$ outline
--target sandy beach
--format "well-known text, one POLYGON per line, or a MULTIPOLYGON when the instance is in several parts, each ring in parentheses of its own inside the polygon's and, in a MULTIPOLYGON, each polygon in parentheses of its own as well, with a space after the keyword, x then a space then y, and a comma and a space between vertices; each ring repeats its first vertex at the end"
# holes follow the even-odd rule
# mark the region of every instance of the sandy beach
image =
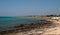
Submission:
POLYGON ((56 23, 56 27, 49 29, 48 29, 44 32, 45 33, 41 35, 60 35, 60 19, 59 21, 55 20, 49 20, 52 21, 55 25, 56 23))

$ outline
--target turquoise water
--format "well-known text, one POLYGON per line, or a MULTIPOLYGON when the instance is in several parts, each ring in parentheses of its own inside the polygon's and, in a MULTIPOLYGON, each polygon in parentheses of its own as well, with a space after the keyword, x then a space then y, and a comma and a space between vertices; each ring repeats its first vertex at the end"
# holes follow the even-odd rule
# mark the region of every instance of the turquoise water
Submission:
POLYGON ((40 18, 33 18, 21 17, 0 17, 0 31, 9 29, 10 27, 17 26, 21 24, 27 24, 36 20, 40 20, 40 18))

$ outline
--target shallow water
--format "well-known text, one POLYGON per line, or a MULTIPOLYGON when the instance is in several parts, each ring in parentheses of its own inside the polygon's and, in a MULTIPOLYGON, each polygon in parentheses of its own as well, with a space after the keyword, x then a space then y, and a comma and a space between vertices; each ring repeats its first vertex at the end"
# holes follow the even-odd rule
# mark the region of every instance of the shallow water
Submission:
POLYGON ((21 24, 27 24, 34 21, 39 20, 41 19, 39 18, 33 18, 21 17, 0 17, 0 31, 6 30, 11 28, 9 27, 17 26, 21 24))

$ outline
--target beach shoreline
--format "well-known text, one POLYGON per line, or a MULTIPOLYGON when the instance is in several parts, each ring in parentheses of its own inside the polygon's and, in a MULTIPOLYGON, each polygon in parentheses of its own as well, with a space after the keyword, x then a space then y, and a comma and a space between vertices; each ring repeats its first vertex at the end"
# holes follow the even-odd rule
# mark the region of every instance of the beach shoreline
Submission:
MULTIPOLYGON (((39 29, 41 31, 42 30, 43 31, 43 29, 45 29, 45 28, 49 28, 49 24, 51 26, 52 24, 50 23, 50 21, 47 21, 47 20, 39 20, 39 21, 37 21, 37 23, 35 24, 33 22, 30 26, 29 25, 28 26, 20 27, 20 26, 18 26, 17 27, 15 26, 16 29, 13 29, 13 30, 7 30, 7 31, 0 32, 1 35, 8 35, 11 34, 11 35, 14 35, 18 33, 20 33, 21 34, 22 33, 22 35, 24 35, 24 33, 23 32, 27 32, 27 31, 30 32, 30 31, 33 31, 34 32, 33 30, 37 29, 36 30, 39 29), (42 24, 39 24, 42 23, 42 24), (40 22, 38 23, 38 22, 40 22)), ((35 32, 37 34, 37 32, 35 32)), ((52 26, 55 27, 55 26, 52 26)), ((27 35, 28 33, 26 34, 27 35)), ((34 33, 33 34, 34 35, 34 33)), ((51 27, 50 27, 51 28, 51 27)), ((41 33, 40 34, 41 34, 41 33)))

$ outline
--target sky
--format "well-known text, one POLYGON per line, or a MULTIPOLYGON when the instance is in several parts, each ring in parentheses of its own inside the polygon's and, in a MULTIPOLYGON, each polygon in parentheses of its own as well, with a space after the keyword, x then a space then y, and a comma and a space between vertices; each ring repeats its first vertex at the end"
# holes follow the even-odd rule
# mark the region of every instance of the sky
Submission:
POLYGON ((43 15, 56 14, 60 14, 60 0, 0 0, 0 16, 22 16, 35 15, 43 15))

